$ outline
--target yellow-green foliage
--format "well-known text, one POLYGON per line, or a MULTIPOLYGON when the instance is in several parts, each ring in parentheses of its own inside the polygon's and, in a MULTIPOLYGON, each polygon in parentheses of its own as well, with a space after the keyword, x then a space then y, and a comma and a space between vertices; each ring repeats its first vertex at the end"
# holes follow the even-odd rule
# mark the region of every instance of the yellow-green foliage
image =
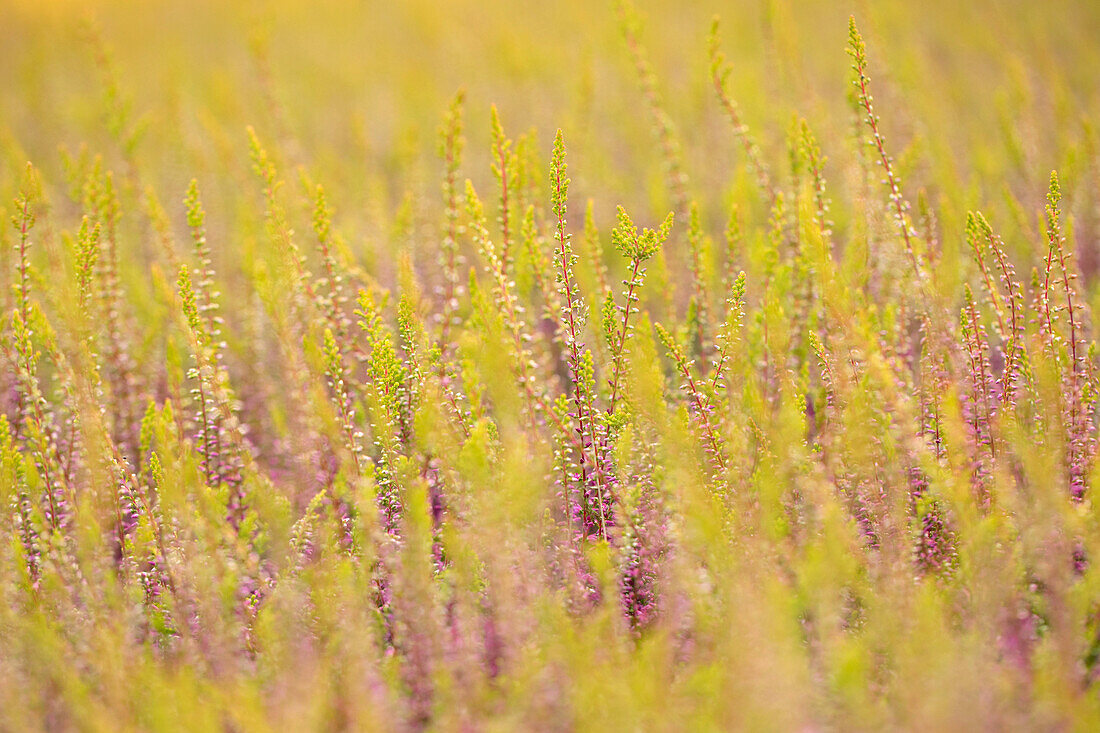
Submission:
POLYGON ((0 0, 0 730, 1092 730, 1100 728, 1100 522, 1097 515, 1100 287, 1100 5, 1084 0, 873 3, 469 0, 396 2, 0 0))

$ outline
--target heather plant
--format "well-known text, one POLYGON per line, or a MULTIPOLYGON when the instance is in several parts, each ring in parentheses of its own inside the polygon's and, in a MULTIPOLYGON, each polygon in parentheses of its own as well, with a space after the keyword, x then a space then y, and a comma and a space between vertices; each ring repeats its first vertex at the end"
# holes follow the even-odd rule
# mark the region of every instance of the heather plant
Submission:
POLYGON ((0 307, 0 730, 1094 729, 1100 720, 1100 527, 1094 510, 1100 377, 1095 319, 1100 252, 1096 9, 1073 1, 1023 19, 982 2, 921 8, 890 2, 864 6, 854 18, 827 2, 715 8, 669 3, 430 3, 234 6, 160 0, 135 12, 107 4, 9 3, 0 86, 0 263, 8 278, 0 307))

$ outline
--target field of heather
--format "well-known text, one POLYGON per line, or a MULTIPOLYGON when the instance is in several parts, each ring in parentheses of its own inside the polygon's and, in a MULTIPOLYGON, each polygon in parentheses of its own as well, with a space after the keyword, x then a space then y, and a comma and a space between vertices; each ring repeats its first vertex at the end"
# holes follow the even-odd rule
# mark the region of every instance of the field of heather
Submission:
POLYGON ((0 731, 563 731, 1100 730, 1100 352, 1100 4, 1086 0, 614 1, 0 0, 0 731))

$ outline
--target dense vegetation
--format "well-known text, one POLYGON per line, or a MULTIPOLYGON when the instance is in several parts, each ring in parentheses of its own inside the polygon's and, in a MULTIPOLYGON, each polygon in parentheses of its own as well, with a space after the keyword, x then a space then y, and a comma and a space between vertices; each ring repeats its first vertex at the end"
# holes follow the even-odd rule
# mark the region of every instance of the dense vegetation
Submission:
POLYGON ((0 408, 0 730, 1094 729, 1100 725, 1100 518, 1094 508, 1100 368, 1095 320, 1100 264, 1100 8, 1092 3, 737 3, 712 20, 707 3, 351 3, 74 3, 7 0, 0 30, 0 265, 4 274, 0 408))

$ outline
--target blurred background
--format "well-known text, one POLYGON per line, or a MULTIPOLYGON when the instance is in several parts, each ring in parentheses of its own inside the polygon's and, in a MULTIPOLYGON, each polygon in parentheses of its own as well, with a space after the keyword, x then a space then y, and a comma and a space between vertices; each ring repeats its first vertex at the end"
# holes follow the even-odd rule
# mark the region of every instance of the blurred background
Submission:
MULTIPOLYGON (((3 0, 0 33, 0 179, 6 201, 28 159, 55 185, 63 181, 62 150, 76 156, 82 144, 138 186, 154 185, 178 220, 177 202, 191 176, 203 185, 215 232, 242 204, 236 194, 251 182, 245 126, 252 125, 291 175, 298 165, 328 188, 353 248, 389 232, 404 202, 416 202, 427 232, 438 223, 440 164, 436 156, 437 130, 451 97, 466 89, 467 157, 462 172, 488 191, 489 107, 495 103, 510 137, 533 129, 544 161, 556 127, 565 133, 576 197, 595 196, 597 221, 611 222, 616 203, 657 218, 671 207, 648 113, 613 2, 490 0, 371 2, 277 2, 3 0)), ((1096 121, 1100 100, 1100 3, 1085 1, 806 2, 801 0, 684 3, 639 0, 639 37, 684 150, 688 187, 710 225, 721 228, 731 201, 759 199, 710 82, 706 41, 713 15, 722 17, 722 49, 733 66, 729 88, 777 177, 789 170, 787 135, 796 116, 805 117, 821 142, 835 199, 845 198, 846 167, 858 150, 846 47, 848 15, 854 14, 868 44, 877 111, 910 199, 923 190, 933 205, 951 199, 939 222, 960 238, 965 206, 1005 209, 999 227, 1010 240, 1034 225, 1051 168, 1059 168, 1081 236, 1096 237, 1096 121)))

